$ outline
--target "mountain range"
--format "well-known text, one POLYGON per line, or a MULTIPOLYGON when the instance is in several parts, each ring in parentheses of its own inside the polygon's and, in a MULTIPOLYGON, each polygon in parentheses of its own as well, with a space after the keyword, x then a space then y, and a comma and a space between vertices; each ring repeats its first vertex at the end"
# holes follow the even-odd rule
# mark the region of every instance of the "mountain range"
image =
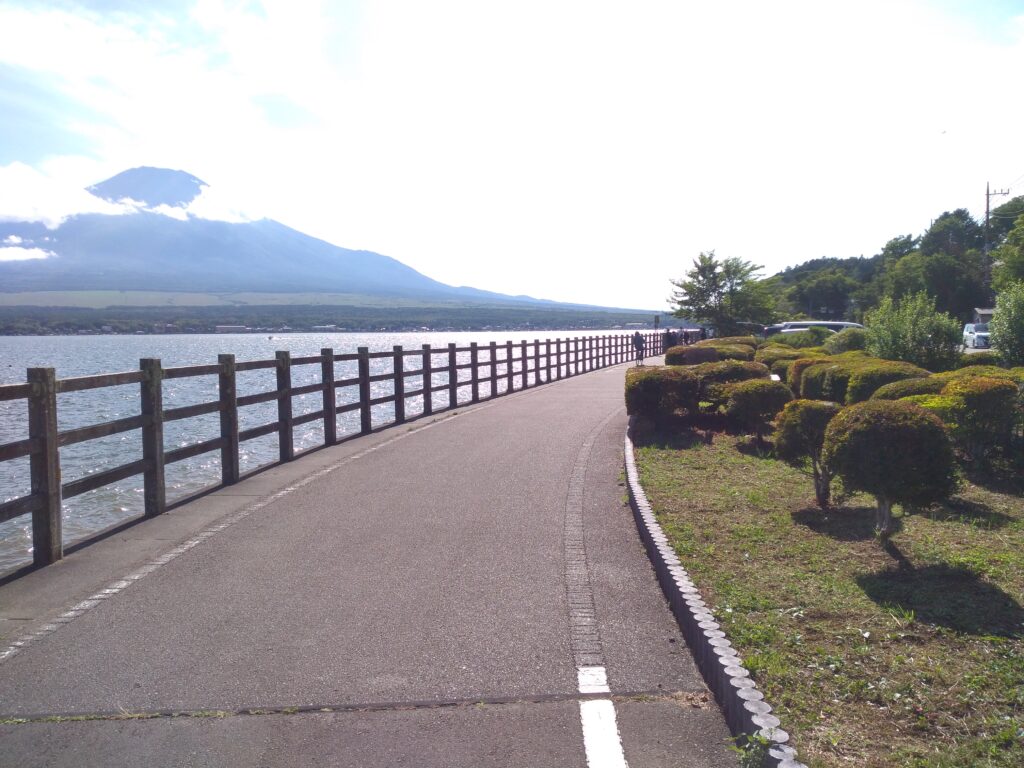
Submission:
POLYGON ((432 279, 393 258, 372 251, 346 249, 305 234, 273 220, 219 220, 195 213, 208 186, 196 177, 181 170, 141 167, 128 170, 88 188, 87 192, 109 205, 112 213, 80 213, 66 218, 53 230, 41 222, 0 222, 0 247, 32 249, 46 257, 17 260, 0 260, 0 292, 78 291, 111 291, 333 293, 439 302, 498 303, 528 307, 573 308, 582 306, 447 285, 432 279))

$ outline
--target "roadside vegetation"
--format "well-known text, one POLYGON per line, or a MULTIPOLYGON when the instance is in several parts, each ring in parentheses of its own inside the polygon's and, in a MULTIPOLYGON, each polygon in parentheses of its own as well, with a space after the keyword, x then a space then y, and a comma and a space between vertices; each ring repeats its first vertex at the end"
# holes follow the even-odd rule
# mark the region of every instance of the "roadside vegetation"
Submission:
POLYGON ((910 310, 941 329, 943 320, 926 300, 915 297, 900 315, 899 302, 869 319, 867 330, 834 335, 813 346, 789 346, 739 334, 668 352, 673 365, 629 370, 625 388, 642 484, 667 535, 808 765, 931 768, 1024 766, 1024 370, 995 355, 974 366, 970 357, 927 350, 934 371, 907 360, 877 358, 866 349, 872 338, 891 338, 910 310))

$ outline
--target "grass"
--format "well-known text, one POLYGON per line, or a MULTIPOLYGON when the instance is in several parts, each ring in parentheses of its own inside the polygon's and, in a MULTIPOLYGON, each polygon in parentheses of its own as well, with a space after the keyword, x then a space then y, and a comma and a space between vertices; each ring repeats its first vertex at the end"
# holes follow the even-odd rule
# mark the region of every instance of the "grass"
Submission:
POLYGON ((716 433, 711 444, 686 433, 671 436, 637 436, 637 454, 641 482, 668 536, 798 748, 802 760, 811 766, 1006 767, 1024 765, 1024 506, 1021 482, 966 484, 958 495, 941 506, 899 515, 898 531, 884 547, 873 535, 874 503, 870 497, 854 495, 826 513, 815 507, 811 476, 770 457, 757 455, 745 438, 716 433))

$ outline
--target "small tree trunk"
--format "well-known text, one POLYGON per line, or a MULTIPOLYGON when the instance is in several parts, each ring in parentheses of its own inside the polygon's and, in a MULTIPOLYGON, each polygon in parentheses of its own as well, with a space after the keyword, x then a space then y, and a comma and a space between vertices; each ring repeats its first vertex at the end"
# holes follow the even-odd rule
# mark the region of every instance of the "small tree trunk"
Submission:
POLYGON ((891 513, 892 501, 884 497, 876 497, 877 501, 876 532, 883 541, 887 541, 892 532, 892 518, 891 513))
POLYGON ((814 480, 817 505, 824 510, 830 506, 830 484, 831 478, 826 471, 818 469, 814 474, 814 480))

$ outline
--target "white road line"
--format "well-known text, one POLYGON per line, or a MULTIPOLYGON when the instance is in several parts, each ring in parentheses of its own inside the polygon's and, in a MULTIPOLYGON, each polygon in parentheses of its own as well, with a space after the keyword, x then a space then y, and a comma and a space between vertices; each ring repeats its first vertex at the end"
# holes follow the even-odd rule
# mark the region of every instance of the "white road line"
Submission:
POLYGON ((588 768, 628 768, 623 751, 613 702, 608 699, 580 701, 580 713, 588 768))
POLYGON ((607 681, 606 669, 602 666, 578 667, 578 684, 580 693, 611 693, 607 681))

